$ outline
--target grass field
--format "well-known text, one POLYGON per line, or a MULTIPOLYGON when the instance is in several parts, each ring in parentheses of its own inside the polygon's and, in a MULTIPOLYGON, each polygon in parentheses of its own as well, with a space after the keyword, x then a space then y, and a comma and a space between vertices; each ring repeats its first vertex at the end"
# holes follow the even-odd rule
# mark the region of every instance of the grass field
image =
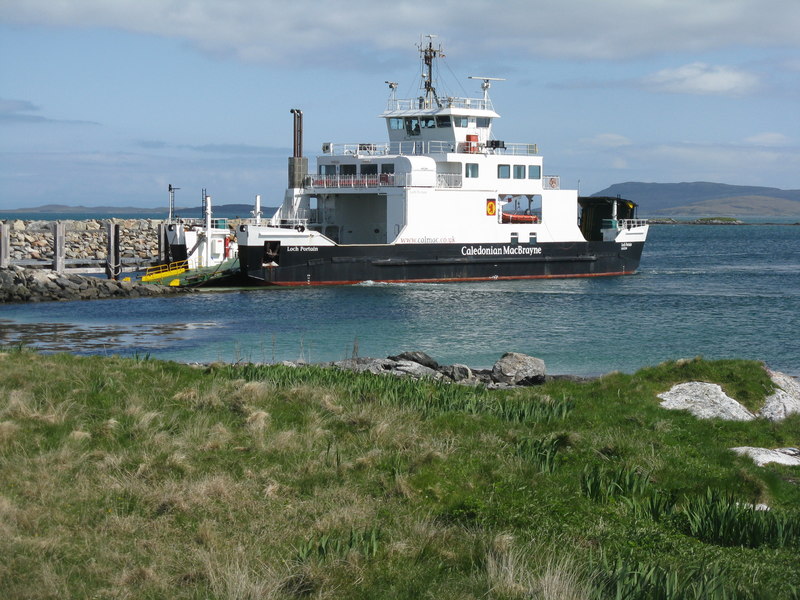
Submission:
POLYGON ((0 352, 0 588, 3 598, 379 598, 541 599, 800 598, 800 468, 771 465, 761 468, 727 449, 736 446, 782 447, 800 445, 800 418, 796 415, 782 423, 705 421, 659 407, 656 395, 682 380, 711 381, 754 410, 773 386, 758 362, 684 360, 585 383, 558 381, 523 390, 497 391, 321 369, 218 365, 202 368, 155 360, 39 354, 18 348, 0 352), (770 511, 753 511, 752 503, 768 503, 770 511))

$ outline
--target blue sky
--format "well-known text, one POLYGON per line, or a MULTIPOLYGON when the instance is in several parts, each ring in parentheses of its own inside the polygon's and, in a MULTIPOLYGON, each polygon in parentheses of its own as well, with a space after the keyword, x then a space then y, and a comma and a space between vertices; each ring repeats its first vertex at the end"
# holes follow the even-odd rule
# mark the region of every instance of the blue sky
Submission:
POLYGON ((304 110, 305 149, 312 161, 322 143, 384 142, 387 133, 379 115, 389 95, 385 80, 399 81, 399 97, 417 96, 420 68, 416 47, 422 34, 435 33, 446 54, 441 83, 450 95, 481 95, 470 75, 507 78, 491 87, 492 99, 502 118, 495 123, 494 136, 509 142, 538 143, 547 174, 561 175, 562 185, 591 194, 615 183, 703 181, 799 189, 800 169, 800 0, 447 0, 438 1, 293 0, 0 0, 0 210, 48 204, 166 206, 168 183, 179 187, 178 205, 196 204, 205 186, 216 203, 249 203, 260 193, 266 206, 281 202, 291 147, 292 107, 304 110))

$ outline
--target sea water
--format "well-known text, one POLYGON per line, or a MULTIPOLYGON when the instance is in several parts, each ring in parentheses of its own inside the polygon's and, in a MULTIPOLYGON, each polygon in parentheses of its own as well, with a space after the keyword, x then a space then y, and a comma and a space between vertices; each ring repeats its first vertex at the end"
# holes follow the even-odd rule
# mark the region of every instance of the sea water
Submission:
POLYGON ((652 225, 638 273, 634 276, 444 284, 366 284, 344 286, 215 291, 170 297, 0 306, 0 344, 24 343, 47 351, 148 356, 189 362, 302 360, 317 362, 360 356, 382 357, 408 350, 423 350, 443 364, 460 363, 475 367, 488 367, 506 351, 517 351, 543 358, 550 373, 594 375, 616 370, 628 372, 669 359, 702 355, 707 358, 745 358, 765 361, 772 368, 800 376, 800 226, 759 224, 739 226, 689 225, 652 225))

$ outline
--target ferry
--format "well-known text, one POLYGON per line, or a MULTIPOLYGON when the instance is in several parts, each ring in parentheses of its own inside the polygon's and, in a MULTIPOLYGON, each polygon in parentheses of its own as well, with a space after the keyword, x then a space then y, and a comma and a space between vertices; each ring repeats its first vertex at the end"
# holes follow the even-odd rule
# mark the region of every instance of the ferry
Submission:
POLYGON ((648 231, 646 220, 636 218, 636 204, 625 199, 604 197, 579 197, 577 190, 562 189, 559 175, 547 175, 536 143, 509 143, 493 136, 494 123, 499 117, 488 94, 495 77, 469 77, 479 83, 483 94, 473 98, 444 95, 438 88, 436 65, 444 54, 429 35, 418 47, 423 70, 419 96, 409 99, 397 99, 398 83, 389 81, 389 103, 382 115, 388 131, 388 143, 324 143, 312 172, 303 153, 302 111, 295 108, 293 154, 289 161, 289 180, 282 204, 270 219, 256 219, 241 223, 236 231, 241 272, 248 284, 287 286, 345 284, 364 282, 439 282, 628 275, 637 270, 648 231))

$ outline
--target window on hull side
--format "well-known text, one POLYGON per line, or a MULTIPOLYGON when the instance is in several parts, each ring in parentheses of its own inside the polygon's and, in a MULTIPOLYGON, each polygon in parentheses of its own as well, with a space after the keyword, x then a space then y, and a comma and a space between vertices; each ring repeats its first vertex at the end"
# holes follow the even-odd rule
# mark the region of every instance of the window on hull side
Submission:
POLYGON ((537 165, 528 165, 528 179, 541 179, 541 166, 537 165))
POLYGON ((506 164, 499 164, 497 171, 497 177, 501 179, 510 179, 510 165, 506 164))
POLYGON ((479 165, 476 163, 465 163, 465 178, 475 178, 479 177, 479 165))
POLYGON ((513 179, 525 179, 525 165, 513 165, 513 179))

